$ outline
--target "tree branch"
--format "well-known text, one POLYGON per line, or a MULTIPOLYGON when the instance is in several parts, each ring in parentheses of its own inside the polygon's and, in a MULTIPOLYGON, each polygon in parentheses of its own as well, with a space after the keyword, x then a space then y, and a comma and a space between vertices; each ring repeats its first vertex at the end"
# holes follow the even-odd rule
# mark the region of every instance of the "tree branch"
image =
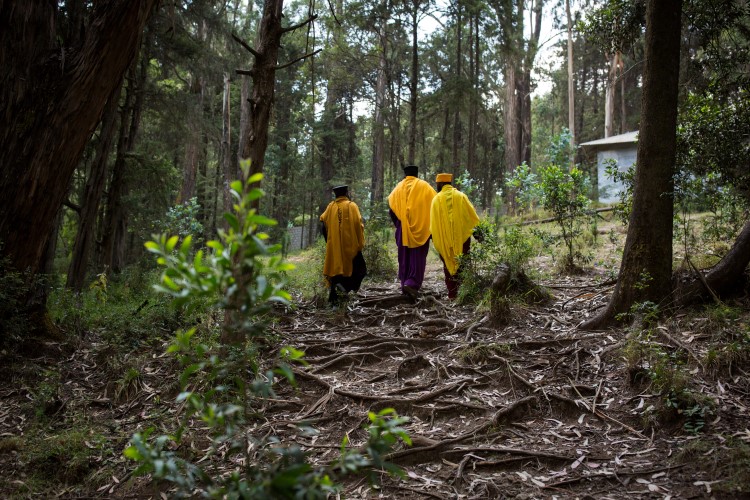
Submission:
POLYGON ((322 51, 322 49, 318 49, 313 52, 304 55, 296 59, 282 65, 277 65, 275 69, 278 70, 288 67, 300 61, 313 56, 322 51))
POLYGON ((66 199, 63 203, 63 205, 71 209, 76 212, 80 215, 81 211, 81 207, 73 203, 68 199, 66 199))
POLYGON ((232 33, 231 35, 233 39, 237 42, 248 51, 256 58, 260 57, 260 54, 248 44, 243 40, 236 35, 237 34, 232 33))
POLYGON ((317 19, 318 15, 317 14, 311 16, 307 19, 298 24, 287 27, 282 29, 281 31, 282 35, 289 32, 293 31, 302 27, 317 19))
POLYGON ((253 69, 247 70, 237 69, 235 70, 236 74, 252 76, 256 73, 255 72, 253 69))

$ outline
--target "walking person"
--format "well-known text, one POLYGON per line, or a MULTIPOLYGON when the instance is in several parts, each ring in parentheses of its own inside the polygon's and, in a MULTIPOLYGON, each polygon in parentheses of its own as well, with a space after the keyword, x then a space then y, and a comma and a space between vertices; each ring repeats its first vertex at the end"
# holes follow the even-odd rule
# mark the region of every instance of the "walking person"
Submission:
POLYGON ((326 241, 326 253, 323 269, 323 273, 330 289, 328 302, 333 307, 338 306, 339 302, 351 291, 358 291, 362 281, 367 273, 366 265, 362 252, 364 245, 364 227, 358 206, 348 198, 348 186, 343 185, 332 188, 336 199, 330 203, 320 218, 321 224, 320 229, 326 241))
POLYGON ((423 282, 429 248, 430 230, 430 209, 432 200, 436 195, 435 190, 426 182, 418 178, 418 167, 414 165, 408 165, 403 168, 405 176, 388 196, 389 214, 396 228, 395 237, 398 251, 399 277, 402 293, 416 299, 419 290, 423 282))
MULTIPOLYGON (((452 174, 442 173, 437 175, 436 180, 438 195, 432 200, 430 218, 430 228, 434 245, 441 257, 449 299, 456 299, 460 283, 458 268, 458 255, 469 253, 471 236, 479 221, 476 211, 466 195, 452 186, 452 174)), ((475 238, 481 242, 483 238, 480 234, 474 234, 475 238)))

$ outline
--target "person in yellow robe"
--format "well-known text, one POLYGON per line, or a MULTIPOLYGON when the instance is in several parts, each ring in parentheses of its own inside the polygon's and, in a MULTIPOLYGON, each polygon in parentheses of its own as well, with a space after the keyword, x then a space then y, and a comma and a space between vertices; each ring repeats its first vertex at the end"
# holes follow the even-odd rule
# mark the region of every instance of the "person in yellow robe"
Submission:
POLYGON ((336 307, 340 300, 350 292, 359 290, 362 281, 367 273, 366 265, 362 252, 365 243, 364 236, 364 227, 358 206, 348 198, 348 186, 344 185, 333 188, 335 200, 330 203, 320 217, 321 225, 320 229, 326 241, 326 251, 323 272, 330 290, 329 295, 329 304, 336 307))
MULTIPOLYGON (((471 236, 479 221, 476 211, 466 195, 452 186, 452 174, 442 173, 437 175, 436 180, 438 195, 432 200, 430 215, 430 229, 434 245, 438 252, 444 265, 445 282, 448 290, 448 296, 451 300, 456 298, 460 282, 458 270, 458 255, 469 253, 471 236)), ((475 236, 480 242, 482 238, 478 233, 475 236)))
POLYGON ((403 168, 405 176, 397 185, 390 194, 388 198, 390 216, 396 229, 395 236, 398 251, 399 277, 402 293, 406 294, 415 299, 423 282, 426 266, 426 261, 429 249, 430 229, 430 209, 432 201, 436 194, 435 190, 425 181, 418 178, 418 167, 414 165, 408 165, 403 168))

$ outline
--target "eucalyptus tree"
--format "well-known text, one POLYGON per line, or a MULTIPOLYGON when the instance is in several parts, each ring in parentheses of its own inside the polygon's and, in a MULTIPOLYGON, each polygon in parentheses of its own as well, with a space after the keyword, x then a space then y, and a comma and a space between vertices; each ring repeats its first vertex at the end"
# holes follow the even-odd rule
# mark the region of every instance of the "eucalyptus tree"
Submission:
POLYGON ((605 311, 584 323, 583 328, 596 328, 611 321, 619 314, 628 313, 634 304, 647 302, 658 305, 668 298, 671 292, 673 215, 673 178, 675 170, 676 141, 682 0, 649 0, 646 13, 646 34, 642 114, 638 145, 638 161, 636 169, 632 211, 629 220, 627 236, 617 284, 605 311))

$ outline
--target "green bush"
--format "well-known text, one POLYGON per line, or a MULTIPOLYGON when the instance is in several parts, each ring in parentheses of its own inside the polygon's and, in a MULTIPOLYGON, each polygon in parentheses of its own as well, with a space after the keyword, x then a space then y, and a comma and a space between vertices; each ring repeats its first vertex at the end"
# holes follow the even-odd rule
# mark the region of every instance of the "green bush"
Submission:
POLYGON ((589 209, 591 201, 588 197, 590 190, 590 180, 577 166, 569 171, 561 166, 553 164, 540 169, 539 173, 542 196, 541 201, 543 207, 551 212, 561 232, 561 238, 567 251, 563 267, 568 270, 575 270, 579 264, 590 262, 590 257, 582 252, 581 244, 576 244, 577 238, 583 234, 582 228, 590 222, 591 216, 589 209))
POLYGON ((368 270, 368 278, 373 279, 389 279, 397 274, 398 267, 394 252, 395 247, 393 227, 386 206, 378 205, 371 212, 371 216, 365 226, 365 246, 363 254, 368 270))
POLYGON ((504 263, 510 265, 512 276, 511 280, 518 280, 520 276, 528 266, 531 258, 534 254, 534 238, 518 227, 506 227, 501 234, 496 225, 487 219, 482 219, 475 230, 483 236, 483 242, 472 242, 470 253, 459 256, 459 273, 461 280, 458 297, 460 302, 481 304, 487 302, 490 287, 500 265, 504 263))

